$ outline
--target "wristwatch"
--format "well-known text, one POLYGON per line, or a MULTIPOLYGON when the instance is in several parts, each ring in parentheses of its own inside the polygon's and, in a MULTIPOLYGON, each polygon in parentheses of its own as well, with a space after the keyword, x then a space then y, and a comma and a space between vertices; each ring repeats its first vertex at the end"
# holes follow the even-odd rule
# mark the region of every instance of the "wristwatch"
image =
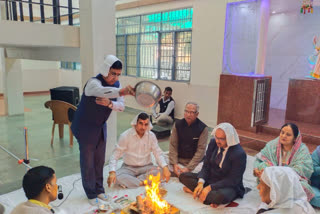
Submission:
POLYGON ((108 106, 111 110, 113 106, 113 102, 111 100, 110 103, 108 106))

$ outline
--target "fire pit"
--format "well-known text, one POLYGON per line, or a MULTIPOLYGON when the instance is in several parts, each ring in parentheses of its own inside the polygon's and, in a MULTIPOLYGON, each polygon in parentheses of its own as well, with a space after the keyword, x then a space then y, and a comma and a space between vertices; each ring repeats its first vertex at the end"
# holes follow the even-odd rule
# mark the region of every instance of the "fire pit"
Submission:
POLYGON ((160 174, 159 172, 157 176, 150 175, 148 179, 144 181, 146 193, 145 199, 140 196, 136 196, 136 202, 134 202, 127 207, 122 210, 121 209, 121 214, 132 214, 136 213, 143 214, 179 214, 180 210, 172 205, 171 205, 165 200, 161 198, 166 194, 166 190, 162 189, 159 188, 160 180, 160 174))

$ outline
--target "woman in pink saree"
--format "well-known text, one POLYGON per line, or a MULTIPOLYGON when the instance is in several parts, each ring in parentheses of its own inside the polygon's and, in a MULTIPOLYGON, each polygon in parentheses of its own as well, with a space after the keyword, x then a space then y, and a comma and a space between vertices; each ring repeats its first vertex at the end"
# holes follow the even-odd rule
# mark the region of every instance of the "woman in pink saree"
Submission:
POLYGON ((280 136, 273 140, 267 143, 265 147, 256 155, 256 159, 254 163, 254 175, 260 178, 263 171, 266 167, 273 166, 278 166, 291 167, 300 177, 300 181, 307 195, 309 201, 314 197, 314 193, 310 185, 310 178, 313 172, 313 165, 311 156, 307 147, 302 141, 300 133, 297 126, 292 123, 287 123, 282 126, 280 133, 280 136))

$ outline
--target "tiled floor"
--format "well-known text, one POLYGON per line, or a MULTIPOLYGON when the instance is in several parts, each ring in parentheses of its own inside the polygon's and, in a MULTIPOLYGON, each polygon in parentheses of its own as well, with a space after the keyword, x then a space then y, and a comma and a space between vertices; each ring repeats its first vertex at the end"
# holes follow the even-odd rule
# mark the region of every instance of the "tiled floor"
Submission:
MULTIPOLYGON (((44 107, 44 103, 51 98, 49 95, 39 95, 37 96, 25 96, 24 99, 25 108, 29 110, 23 115, 7 117, 5 116, 0 116, 0 145, 22 159, 25 155, 23 130, 24 126, 28 128, 29 156, 31 160, 30 164, 32 167, 40 165, 45 165, 51 167, 55 170, 58 177, 64 177, 64 176, 80 172, 79 163, 79 151, 77 142, 74 137, 74 148, 69 148, 69 135, 67 127, 64 128, 64 139, 59 140, 58 131, 56 127, 53 147, 50 146, 52 122, 50 110, 44 107)), ((22 165, 18 165, 17 160, 1 149, 0 150, 0 195, 12 191, 21 187, 22 178, 25 173, 25 167, 22 165)), ((127 108, 124 112, 118 114, 117 118, 118 120, 118 135, 130 127, 130 122, 138 111, 136 110, 127 108)), ((159 141, 159 145, 164 151, 168 151, 168 138, 159 141)))

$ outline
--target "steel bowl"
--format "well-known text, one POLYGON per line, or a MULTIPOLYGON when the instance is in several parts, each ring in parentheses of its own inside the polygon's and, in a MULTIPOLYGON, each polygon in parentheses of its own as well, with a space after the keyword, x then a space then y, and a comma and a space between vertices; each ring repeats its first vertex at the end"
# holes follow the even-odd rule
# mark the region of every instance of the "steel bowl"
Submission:
POLYGON ((138 104, 145 107, 152 107, 161 97, 161 90, 159 86, 154 83, 150 81, 140 81, 142 82, 138 82, 135 86, 135 97, 138 104))

